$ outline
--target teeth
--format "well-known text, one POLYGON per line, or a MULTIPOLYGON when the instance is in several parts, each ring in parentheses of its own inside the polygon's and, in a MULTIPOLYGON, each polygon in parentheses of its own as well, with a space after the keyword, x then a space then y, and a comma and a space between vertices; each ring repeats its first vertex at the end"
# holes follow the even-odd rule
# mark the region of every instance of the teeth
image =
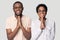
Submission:
POLYGON ((18 10, 17 12, 19 12, 18 10))
POLYGON ((19 11, 16 12, 19 13, 19 11))

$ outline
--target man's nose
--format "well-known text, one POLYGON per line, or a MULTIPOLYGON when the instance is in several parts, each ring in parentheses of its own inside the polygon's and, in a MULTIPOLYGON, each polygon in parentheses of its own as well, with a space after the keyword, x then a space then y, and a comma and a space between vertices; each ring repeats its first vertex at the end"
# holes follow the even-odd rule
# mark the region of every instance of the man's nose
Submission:
POLYGON ((44 14, 44 12, 42 11, 39 13, 44 14))
POLYGON ((21 9, 18 8, 15 10, 19 11, 21 9))

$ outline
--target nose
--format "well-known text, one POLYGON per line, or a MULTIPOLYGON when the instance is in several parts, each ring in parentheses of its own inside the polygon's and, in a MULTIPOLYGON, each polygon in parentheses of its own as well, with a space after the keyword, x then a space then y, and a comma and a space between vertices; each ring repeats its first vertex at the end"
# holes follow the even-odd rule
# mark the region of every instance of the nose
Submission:
POLYGON ((21 8, 16 8, 17 11, 21 10, 19 9, 21 8))
POLYGON ((44 12, 42 11, 39 12, 42 14, 44 14, 44 12))

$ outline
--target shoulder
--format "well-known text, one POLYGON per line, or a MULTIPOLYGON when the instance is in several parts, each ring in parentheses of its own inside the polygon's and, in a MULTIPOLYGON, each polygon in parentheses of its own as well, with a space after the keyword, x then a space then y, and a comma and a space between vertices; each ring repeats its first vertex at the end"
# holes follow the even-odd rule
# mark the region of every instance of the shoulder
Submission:
POLYGON ((54 24, 55 22, 55 20, 50 18, 51 19, 47 18, 47 22, 51 23, 49 24, 54 24))
POLYGON ((54 19, 47 19, 47 23, 51 28, 55 27, 55 23, 54 19))
POLYGON ((22 20, 31 21, 31 18, 27 16, 24 16, 23 15, 22 20))
POLYGON ((35 20, 33 20, 32 23, 34 24, 39 22, 39 20, 37 19, 35 20))
POLYGON ((39 24, 39 20, 38 19, 36 20, 32 20, 31 25, 33 27, 39 24))
POLYGON ((28 19, 30 19, 30 17, 24 15, 23 18, 28 19))
POLYGON ((7 18, 6 21, 9 22, 13 20, 14 19, 16 18, 13 16, 11 16, 7 18))

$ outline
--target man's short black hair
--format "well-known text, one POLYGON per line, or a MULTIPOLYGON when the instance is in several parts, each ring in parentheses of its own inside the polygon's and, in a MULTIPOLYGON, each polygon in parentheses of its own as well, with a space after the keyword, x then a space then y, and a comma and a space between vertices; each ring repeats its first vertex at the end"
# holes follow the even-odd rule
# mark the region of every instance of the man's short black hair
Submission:
POLYGON ((46 12, 48 11, 46 10, 48 10, 46 5, 44 4, 39 4, 36 8, 36 12, 38 13, 39 6, 40 8, 41 6, 44 7, 46 12))
POLYGON ((13 8, 16 3, 17 3, 21 4, 22 8, 23 6, 22 2, 18 1, 17 1, 13 4, 13 8))

